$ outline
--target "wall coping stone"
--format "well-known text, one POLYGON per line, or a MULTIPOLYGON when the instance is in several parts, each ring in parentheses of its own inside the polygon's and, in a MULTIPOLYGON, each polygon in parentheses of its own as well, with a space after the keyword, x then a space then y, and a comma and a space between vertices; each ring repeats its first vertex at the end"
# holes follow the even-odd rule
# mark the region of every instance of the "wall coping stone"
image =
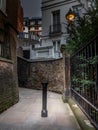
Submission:
POLYGON ((2 61, 13 64, 14 62, 12 60, 0 57, 0 61, 2 61))
POLYGON ((43 59, 30 60, 28 61, 33 62, 44 62, 48 61, 46 62, 51 61, 55 61, 63 59, 61 58, 56 59, 54 58, 47 58, 49 59, 45 58, 41 58, 43 59))
POLYGON ((87 117, 82 111, 76 103, 72 98, 69 98, 68 101, 69 104, 78 122, 82 130, 95 130, 94 126, 92 125, 90 121, 87 117))
POLYGON ((51 61, 55 61, 63 59, 64 58, 60 58, 62 57, 56 59, 54 58, 45 58, 35 59, 31 59, 29 60, 23 57, 19 56, 17 56, 17 57, 22 59, 26 61, 31 63, 38 62, 42 62, 51 61))

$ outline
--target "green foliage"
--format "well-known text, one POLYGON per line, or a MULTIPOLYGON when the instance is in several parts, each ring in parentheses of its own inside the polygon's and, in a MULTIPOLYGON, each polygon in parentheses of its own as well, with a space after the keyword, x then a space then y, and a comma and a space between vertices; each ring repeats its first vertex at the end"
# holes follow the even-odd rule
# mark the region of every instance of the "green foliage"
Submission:
POLYGON ((88 87, 90 85, 95 85, 95 82, 90 80, 82 79, 77 78, 73 78, 72 81, 72 82, 76 83, 80 83, 82 87, 83 86, 86 85, 88 87))
MULTIPOLYGON (((77 74, 78 75, 73 75, 72 78, 72 82, 75 84, 76 88, 75 86, 76 91, 79 91, 80 87, 84 88, 82 87, 86 86, 84 87, 89 87, 93 85, 96 85, 96 81, 95 83, 94 79, 91 80, 88 75, 89 74, 87 70, 88 66, 89 66, 89 67, 93 65, 94 68, 94 64, 95 66, 98 62, 98 56, 92 57, 91 57, 87 59, 81 55, 80 56, 76 56, 78 57, 76 58, 78 63, 79 64, 75 65, 76 70, 77 74)), ((93 70, 88 70, 91 71, 93 70)))
POLYGON ((78 56, 78 60, 82 62, 82 63, 78 65, 81 67, 85 67, 89 64, 94 65, 98 64, 98 56, 97 55, 93 57, 91 57, 87 59, 86 58, 82 56, 78 56))
POLYGON ((84 80, 86 79, 82 80, 81 79, 81 83, 84 87, 84 85, 88 87, 88 86, 93 85, 95 85, 95 82, 90 80, 84 80))
POLYGON ((60 50, 63 54, 64 51, 66 51, 66 45, 64 44, 62 44, 60 50))
POLYGON ((74 53, 75 51, 85 44, 90 41, 90 39, 94 37, 94 36, 98 34, 98 0, 93 0, 91 5, 91 9, 90 7, 87 11, 86 9, 86 13, 83 17, 77 16, 77 20, 76 20, 74 25, 71 26, 71 34, 69 38, 68 39, 66 48, 67 48, 70 54, 74 53))
POLYGON ((89 59, 90 64, 96 65, 97 63, 98 65, 98 56, 96 56, 94 57, 89 59))
POLYGON ((60 49, 61 53, 66 54, 64 55, 69 56, 70 52, 69 54, 69 50, 66 46, 66 44, 62 44, 60 49))
POLYGON ((75 83, 80 83, 80 79, 75 77, 72 77, 72 82, 75 83))

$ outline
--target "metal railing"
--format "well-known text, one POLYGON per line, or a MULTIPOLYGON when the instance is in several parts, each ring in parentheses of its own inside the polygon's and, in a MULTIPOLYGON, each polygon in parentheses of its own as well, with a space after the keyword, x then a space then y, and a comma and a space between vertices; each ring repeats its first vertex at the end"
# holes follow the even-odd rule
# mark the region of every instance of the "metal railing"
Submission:
POLYGON ((74 54, 71 58, 71 92, 72 96, 76 101, 85 114, 87 115, 90 120, 96 128, 98 130, 98 36, 94 37, 89 43, 84 46, 74 54))
POLYGON ((19 39, 26 39, 39 41, 40 39, 38 36, 33 34, 34 33, 24 32, 20 32, 19 35, 19 39))
POLYGON ((50 33, 49 31, 50 34, 61 33, 61 24, 56 24, 54 25, 50 25, 50 33))

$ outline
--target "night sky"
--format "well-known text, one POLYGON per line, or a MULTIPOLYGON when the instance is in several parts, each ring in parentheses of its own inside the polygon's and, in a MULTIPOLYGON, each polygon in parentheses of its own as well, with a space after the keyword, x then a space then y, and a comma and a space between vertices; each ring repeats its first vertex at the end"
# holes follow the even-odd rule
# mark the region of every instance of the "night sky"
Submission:
POLYGON ((29 18, 33 17, 37 17, 41 16, 41 0, 21 0, 22 5, 24 12, 24 17, 31 17, 29 18))

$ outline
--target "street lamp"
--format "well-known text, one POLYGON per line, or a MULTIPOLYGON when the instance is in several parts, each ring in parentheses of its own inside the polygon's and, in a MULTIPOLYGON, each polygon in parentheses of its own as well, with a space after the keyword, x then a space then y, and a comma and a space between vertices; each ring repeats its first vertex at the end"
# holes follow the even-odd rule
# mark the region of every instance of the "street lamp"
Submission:
POLYGON ((74 13, 70 8, 68 12, 65 16, 65 17, 68 22, 69 24, 70 22, 70 24, 74 22, 76 16, 75 15, 74 13))
POLYGON ((72 25, 74 21, 76 16, 75 15, 74 13, 70 8, 68 12, 65 16, 65 17, 68 23, 67 29, 68 33, 70 33, 72 29, 72 25))
MULTIPOLYGON (((65 75, 66 73, 65 77, 67 78, 66 83, 65 97, 66 100, 70 95, 70 59, 67 55, 65 58, 65 62, 67 63, 67 67, 65 64, 66 71, 65 69, 66 72, 65 75)), ((65 16, 65 17, 68 23, 67 28, 67 30, 70 35, 68 36, 72 36, 72 26, 76 16, 75 15, 74 13, 70 8, 68 12, 65 16)))

